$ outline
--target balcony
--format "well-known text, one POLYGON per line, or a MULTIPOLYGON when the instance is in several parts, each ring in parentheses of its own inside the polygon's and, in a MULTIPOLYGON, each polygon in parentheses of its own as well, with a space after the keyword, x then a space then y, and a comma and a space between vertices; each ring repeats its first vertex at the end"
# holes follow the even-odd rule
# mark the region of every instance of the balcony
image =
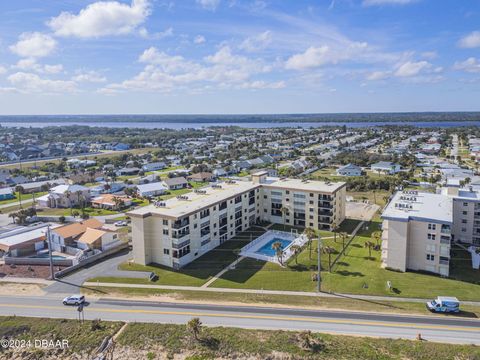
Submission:
POLYGON ((172 236, 173 239, 180 239, 190 234, 190 232, 188 228, 185 229, 180 231, 173 231, 172 236))
POLYGON ((319 208, 329 209, 333 209, 333 205, 329 202, 319 202, 318 205, 319 208))
POLYGON ((446 244, 450 245, 451 244, 451 240, 450 237, 442 236, 441 235, 440 242, 442 244, 446 244))
POLYGON ((448 225, 442 225, 441 229, 441 233, 446 234, 450 234, 451 232, 451 227, 448 225))
POLYGON ((173 229, 180 229, 184 227, 189 225, 189 218, 185 218, 185 219, 178 220, 173 223, 172 226, 173 229))
POLYGON ((448 267, 449 263, 449 260, 439 260, 439 264, 442 265, 447 265, 448 267))

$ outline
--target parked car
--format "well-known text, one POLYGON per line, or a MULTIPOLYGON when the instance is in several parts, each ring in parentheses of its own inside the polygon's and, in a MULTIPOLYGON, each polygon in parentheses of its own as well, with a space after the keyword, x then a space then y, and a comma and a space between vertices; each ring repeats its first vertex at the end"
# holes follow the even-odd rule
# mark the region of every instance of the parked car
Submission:
POLYGON ((125 221, 118 221, 113 224, 118 227, 124 226, 127 226, 127 222, 125 221))
POLYGON ((460 310, 460 304, 459 300, 455 297, 444 297, 438 296, 435 300, 429 301, 426 304, 427 309, 431 311, 432 312, 440 312, 447 313, 451 312, 458 313, 460 310))
POLYGON ((72 295, 63 299, 63 304, 66 305, 75 305, 77 306, 85 302, 85 296, 81 295, 72 295))

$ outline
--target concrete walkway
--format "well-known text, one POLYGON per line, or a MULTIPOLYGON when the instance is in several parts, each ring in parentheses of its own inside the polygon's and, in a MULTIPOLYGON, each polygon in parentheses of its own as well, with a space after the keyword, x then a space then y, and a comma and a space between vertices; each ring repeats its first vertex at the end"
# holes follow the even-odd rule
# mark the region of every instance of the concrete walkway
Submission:
MULTIPOLYGON (((90 282, 86 282, 83 286, 96 286, 103 287, 126 288, 151 289, 181 291, 201 291, 223 293, 257 294, 262 295, 303 296, 333 298, 342 298, 354 300, 379 301, 413 302, 422 303, 433 299, 417 298, 411 298, 387 296, 357 295, 339 293, 313 292, 292 291, 270 290, 248 289, 226 288, 206 288, 190 286, 157 285, 114 283, 90 282)), ((480 306, 480 301, 462 301, 462 304, 480 306)))
POLYGON ((237 264, 245 258, 243 255, 242 257, 241 257, 237 259, 214 276, 211 279, 201 286, 201 288, 206 288, 219 278, 225 273, 231 269, 235 268, 237 264))

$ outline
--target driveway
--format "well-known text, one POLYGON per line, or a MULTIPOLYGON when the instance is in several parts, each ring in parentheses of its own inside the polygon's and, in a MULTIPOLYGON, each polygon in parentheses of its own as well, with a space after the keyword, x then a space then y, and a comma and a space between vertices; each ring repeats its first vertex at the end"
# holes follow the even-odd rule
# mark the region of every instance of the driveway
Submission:
POLYGON ((119 270, 118 267, 121 263, 125 262, 132 258, 133 256, 130 250, 127 249, 117 253, 100 262, 88 265, 80 270, 77 271, 58 280, 53 284, 48 286, 44 289, 47 293, 56 293, 67 294, 78 293, 84 282, 88 279, 101 276, 110 277, 148 278, 150 272, 130 271, 119 270))

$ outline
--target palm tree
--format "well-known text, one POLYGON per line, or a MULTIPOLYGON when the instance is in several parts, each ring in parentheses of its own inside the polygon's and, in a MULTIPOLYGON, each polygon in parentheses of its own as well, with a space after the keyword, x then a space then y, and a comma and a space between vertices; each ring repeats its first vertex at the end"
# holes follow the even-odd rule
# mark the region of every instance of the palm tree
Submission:
POLYGON ((326 246, 322 248, 322 252, 326 254, 328 254, 329 270, 330 273, 331 271, 331 254, 334 254, 336 252, 335 248, 328 246, 326 246))
POLYGON ((316 235, 315 230, 309 227, 304 230, 304 234, 307 238, 308 239, 309 255, 309 259, 313 258, 312 257, 311 255, 312 247, 312 241, 313 239, 316 235))
POLYGON ((344 232, 342 232, 338 235, 340 235, 342 239, 342 247, 343 245, 342 249, 345 250, 345 240, 348 239, 348 233, 344 232))
POLYGON ((369 252, 369 256, 371 259, 371 253, 372 249, 375 245, 374 243, 370 241, 366 241, 364 245, 365 248, 368 248, 369 252))
POLYGON ((371 236, 372 240, 374 240, 376 243, 377 248, 379 246, 379 242, 381 238, 382 235, 380 231, 376 231, 374 232, 373 232, 371 236))
POLYGON ((295 245, 290 246, 291 251, 292 250, 295 261, 295 264, 298 264, 297 258, 299 253, 301 252, 301 247, 299 245, 293 244, 295 245))
POLYGON ((286 206, 282 206, 280 210, 282 214, 283 219, 284 231, 286 228, 286 218, 285 220, 287 213, 288 215, 288 208, 286 206))
POLYGON ((20 208, 22 208, 22 201, 21 203, 22 197, 23 192, 24 194, 24 189, 21 185, 17 185, 15 188, 15 191, 18 193, 19 203, 20 208))
POLYGON ((17 217, 18 216, 16 212, 12 212, 7 216, 11 217, 14 224, 16 223, 16 220, 15 220, 17 217))
POLYGON ((277 241, 273 243, 271 247, 272 247, 273 251, 274 249, 278 260, 281 265, 283 265, 282 261, 283 251, 283 247, 281 242, 277 241))
POLYGON ((202 324, 199 318, 192 318, 187 324, 187 330, 191 332, 196 340, 198 341, 199 339, 199 337, 198 337, 201 330, 202 324))
POLYGON ((65 197, 68 199, 68 203, 70 210, 71 214, 72 216, 72 213, 73 209, 72 204, 70 196, 71 198, 71 193, 68 189, 65 193, 65 197))
POLYGON ((331 229, 334 234, 334 241, 336 244, 336 230, 338 229, 338 225, 337 225, 336 221, 333 221, 331 225, 331 229))
POLYGON ((82 202, 82 206, 80 206, 81 200, 82 199, 83 199, 83 194, 81 190, 77 190, 79 191, 76 191, 77 198, 77 202, 79 206, 79 207, 83 208, 84 206, 83 201, 82 202))
POLYGON ((120 198, 116 196, 112 199, 114 200, 114 205, 116 210, 117 210, 121 209, 124 205, 124 203, 123 199, 120 198))

